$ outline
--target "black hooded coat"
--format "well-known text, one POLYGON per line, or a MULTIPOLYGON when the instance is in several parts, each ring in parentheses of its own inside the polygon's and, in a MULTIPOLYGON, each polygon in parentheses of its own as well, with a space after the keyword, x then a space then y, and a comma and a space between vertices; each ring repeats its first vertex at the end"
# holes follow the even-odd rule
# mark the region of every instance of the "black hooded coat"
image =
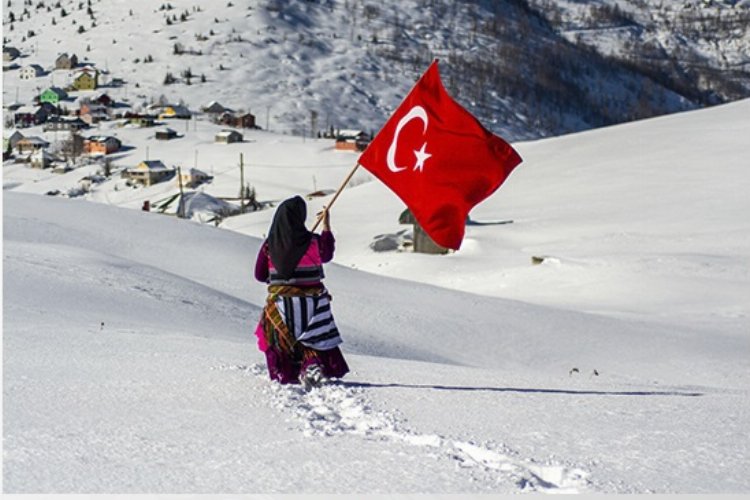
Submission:
POLYGON ((283 279, 290 279, 298 263, 307 250, 313 234, 306 228, 305 223, 307 210, 306 203, 302 197, 295 196, 284 201, 278 206, 272 222, 267 240, 270 258, 279 275, 283 279))

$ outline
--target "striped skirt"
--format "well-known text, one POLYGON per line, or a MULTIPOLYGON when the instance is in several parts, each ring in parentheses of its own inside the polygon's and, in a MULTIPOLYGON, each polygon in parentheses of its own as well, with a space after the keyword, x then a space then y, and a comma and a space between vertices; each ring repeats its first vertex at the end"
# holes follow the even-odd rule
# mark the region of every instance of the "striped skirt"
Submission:
POLYGON ((276 306, 284 319, 290 334, 298 342, 307 347, 318 350, 329 350, 343 343, 331 312, 331 304, 328 295, 319 296, 278 296, 275 300, 276 306))
POLYGON ((309 365, 316 364, 320 366, 325 376, 329 378, 340 378, 350 370, 338 346, 342 341, 331 312, 331 302, 330 297, 324 288, 306 288, 272 285, 269 289, 269 296, 256 332, 259 349, 265 353, 270 377, 282 383, 298 383, 298 377, 309 365))

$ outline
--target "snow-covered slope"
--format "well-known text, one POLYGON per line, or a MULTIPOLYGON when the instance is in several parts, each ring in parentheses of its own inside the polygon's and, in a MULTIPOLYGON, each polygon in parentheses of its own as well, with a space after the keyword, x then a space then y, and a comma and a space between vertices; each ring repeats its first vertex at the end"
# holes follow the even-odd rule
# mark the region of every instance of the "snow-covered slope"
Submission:
MULTIPOLYGON (((252 277, 252 264, 273 210, 264 210, 225 220, 219 227, 138 210, 146 190, 92 191, 90 201, 37 195, 69 181, 62 176, 5 166, 3 201, 3 349, 4 493, 439 493, 608 492, 746 493, 750 488, 746 474, 748 410, 748 278, 747 169, 747 102, 516 146, 526 160, 499 191, 474 211, 462 250, 444 257, 370 250, 375 235, 408 229, 396 223, 403 205, 362 171, 333 207, 332 221, 337 240, 337 257, 327 268, 327 280, 352 373, 339 383, 308 393, 268 382, 252 333, 266 292, 252 277), (541 265, 531 265, 531 256, 547 257, 541 265)), ((280 198, 295 193, 314 176, 319 189, 335 186, 349 167, 326 143, 258 133, 227 155, 252 147, 259 163, 286 162, 286 168, 265 168, 256 186, 280 198)), ((188 144, 213 130, 198 122, 181 147, 190 156, 188 144)), ((309 214, 328 201, 325 197, 311 199, 309 214)))
POLYGON ((268 383, 251 335, 263 289, 250 281, 249 265, 259 240, 180 220, 90 204, 5 193, 4 324, 4 487, 6 492, 190 493, 325 492, 703 491, 741 491, 747 487, 743 468, 723 465, 732 455, 748 453, 742 414, 746 411, 746 340, 713 331, 711 339, 642 322, 629 323, 457 293, 373 276, 332 266, 328 279, 353 372, 344 383, 307 394, 268 383), (705 479, 721 472, 725 482, 719 489, 705 479), (680 454, 694 448, 689 460, 680 454))

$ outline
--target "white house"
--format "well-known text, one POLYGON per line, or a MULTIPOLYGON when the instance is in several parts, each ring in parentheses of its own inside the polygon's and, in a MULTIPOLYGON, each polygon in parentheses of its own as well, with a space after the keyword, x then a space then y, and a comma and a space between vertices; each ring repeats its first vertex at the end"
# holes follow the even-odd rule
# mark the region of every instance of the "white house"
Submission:
POLYGON ((45 72, 41 66, 37 64, 30 64, 23 67, 19 72, 19 78, 22 80, 30 80, 44 75, 45 72))
POLYGON ((31 168, 37 168, 44 169, 50 166, 57 158, 52 155, 45 149, 39 149, 32 153, 29 158, 31 168))
POLYGON ((138 183, 148 186, 161 182, 172 176, 175 170, 172 168, 167 168, 160 160, 147 161, 149 160, 140 163, 135 167, 126 170, 123 175, 138 183))
POLYGON ((212 177, 206 173, 198 169, 194 168, 192 168, 185 170, 181 170, 181 176, 180 180, 183 186, 191 187, 193 188, 211 179, 212 177))

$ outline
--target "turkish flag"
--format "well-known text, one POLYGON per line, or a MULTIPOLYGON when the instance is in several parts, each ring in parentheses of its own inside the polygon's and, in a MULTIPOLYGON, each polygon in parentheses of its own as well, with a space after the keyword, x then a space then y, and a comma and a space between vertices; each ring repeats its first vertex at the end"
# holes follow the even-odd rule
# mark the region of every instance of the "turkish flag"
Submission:
POLYGON ((358 162, 393 190, 409 208, 420 225, 437 244, 447 248, 458 249, 463 239, 465 222, 471 209, 498 189, 512 171, 522 160, 515 150, 506 142, 483 127, 478 120, 449 96, 443 87, 435 60, 359 158, 358 162))

